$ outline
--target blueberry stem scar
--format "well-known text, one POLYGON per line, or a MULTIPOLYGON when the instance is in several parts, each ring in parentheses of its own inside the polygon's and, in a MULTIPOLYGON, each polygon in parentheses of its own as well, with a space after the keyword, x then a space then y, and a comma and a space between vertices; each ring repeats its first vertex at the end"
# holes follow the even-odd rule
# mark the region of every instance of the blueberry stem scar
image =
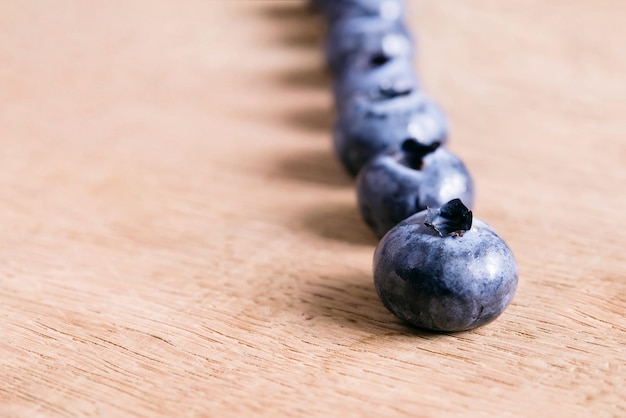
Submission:
POLYGON ((385 64, 391 60, 391 57, 390 57, 383 53, 379 53, 374 55, 370 58, 370 64, 373 68, 381 66, 385 64))
POLYGON ((409 138, 402 143, 401 148, 404 154, 401 163, 416 170, 421 170, 423 167, 423 160, 425 156, 435 151, 442 144, 439 142, 434 142, 430 144, 422 144, 417 139, 409 138))
POLYGON ((440 236, 456 236, 461 237, 467 231, 471 229, 473 217, 472 212, 463 204, 461 200, 457 198, 450 201, 436 209, 428 208, 424 224, 438 232, 440 236))
MULTIPOLYGON (((388 86, 380 85, 377 94, 378 98, 383 100, 392 99, 405 96, 409 96, 413 92, 414 88, 412 85, 407 85, 403 86, 399 85, 394 85, 388 86)), ((376 93, 373 94, 376 96, 376 93)))

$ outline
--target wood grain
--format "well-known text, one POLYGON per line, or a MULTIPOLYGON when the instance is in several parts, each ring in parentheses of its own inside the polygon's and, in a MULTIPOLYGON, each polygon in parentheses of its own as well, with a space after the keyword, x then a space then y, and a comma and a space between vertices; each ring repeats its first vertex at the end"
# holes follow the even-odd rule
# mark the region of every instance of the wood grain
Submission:
POLYGON ((496 227, 515 252, 520 266, 520 286, 514 302, 497 322, 470 332, 448 335, 419 332, 400 323, 378 302, 371 279, 371 258, 376 240, 357 215, 352 182, 333 158, 329 141, 333 112, 319 48, 322 25, 297 1, 14 1, 0 3, 0 231, 0 417, 129 416, 543 416, 626 417, 626 258, 626 84, 625 3, 615 0, 496 1, 426 0, 411 4, 410 25, 419 35, 420 52, 416 63, 425 86, 449 114, 453 125, 450 148, 464 159, 475 177, 478 191, 476 215, 496 227))

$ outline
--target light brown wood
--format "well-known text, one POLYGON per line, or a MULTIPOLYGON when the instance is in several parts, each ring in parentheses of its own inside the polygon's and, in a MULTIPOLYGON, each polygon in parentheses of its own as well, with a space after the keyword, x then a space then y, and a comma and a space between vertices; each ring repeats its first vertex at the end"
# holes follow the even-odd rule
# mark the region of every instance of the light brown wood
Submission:
POLYGON ((358 217, 352 184, 331 153, 332 105, 319 47, 322 24, 295 1, 62 1, 5 1, 0 4, 0 225, 2 240, 0 259, 0 416, 399 416, 626 416, 626 229, 626 49, 625 2, 614 0, 497 1, 425 0, 411 4, 410 25, 420 38, 417 65, 425 87, 450 115, 453 127, 450 148, 463 158, 475 177, 478 191, 475 215, 495 226, 513 249, 520 265, 520 285, 514 302, 496 322, 470 332, 448 335, 419 332, 400 323, 379 303, 372 284, 371 259, 376 240, 358 217))

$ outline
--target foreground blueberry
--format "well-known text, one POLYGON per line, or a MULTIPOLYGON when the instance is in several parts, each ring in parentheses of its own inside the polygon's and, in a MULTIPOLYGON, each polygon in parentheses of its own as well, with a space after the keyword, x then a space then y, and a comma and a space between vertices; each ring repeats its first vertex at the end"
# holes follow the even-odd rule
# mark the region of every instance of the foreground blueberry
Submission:
POLYGON ((355 175, 372 158, 379 153, 391 147, 399 145, 407 138, 418 138, 421 143, 427 145, 437 142, 442 144, 447 141, 448 131, 448 123, 443 111, 422 91, 411 88, 403 90, 393 86, 389 89, 383 88, 364 94, 357 94, 342 103, 333 132, 334 149, 337 156, 350 174, 355 175))
POLYGON ((416 89, 420 87, 414 68, 412 60, 405 57, 396 57, 387 55, 382 51, 377 51, 373 53, 366 53, 356 56, 347 64, 343 72, 335 77, 333 84, 333 95, 337 107, 341 108, 343 102, 357 93, 369 94, 379 89, 400 91, 408 89, 416 89))
POLYGON ((405 220, 392 229, 380 240, 374 255, 374 281, 377 292, 384 306, 401 319, 420 328, 442 331, 464 331, 489 323, 498 317, 511 302, 516 292, 518 280, 518 268, 511 250, 489 225, 477 219, 472 220, 471 212, 458 200, 454 200, 438 209, 430 209, 416 214, 405 220))
POLYGON ((388 57, 404 57, 411 60, 414 54, 414 44, 409 31, 402 21, 391 21, 370 17, 354 17, 338 20, 330 27, 326 37, 325 48, 326 61, 330 69, 336 74, 340 74, 347 66, 350 61, 361 55, 370 55, 381 53, 388 57))
POLYGON ((472 208, 474 197, 474 188, 472 178, 461 160, 437 143, 426 145, 420 143, 413 139, 404 140, 400 147, 395 147, 374 157, 359 173, 356 183, 358 206, 364 220, 380 238, 390 229, 404 219, 429 207, 438 207, 455 198, 459 198, 472 208))

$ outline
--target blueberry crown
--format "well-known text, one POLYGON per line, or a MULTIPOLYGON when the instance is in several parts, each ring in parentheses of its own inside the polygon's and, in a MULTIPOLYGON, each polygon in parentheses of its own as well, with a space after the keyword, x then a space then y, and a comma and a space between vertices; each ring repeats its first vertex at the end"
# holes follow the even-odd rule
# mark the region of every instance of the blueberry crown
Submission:
POLYGON ((436 150, 442 144, 439 142, 434 142, 430 144, 424 144, 413 138, 408 138, 400 146, 402 156, 400 160, 401 163, 413 169, 420 170, 423 168, 423 161, 426 156, 436 150))
POLYGON ((391 57, 384 53, 377 53, 370 57, 369 62, 370 67, 373 68, 381 66, 385 64, 391 60, 391 57))
POLYGON ((369 99, 374 101, 383 100, 387 100, 394 99, 402 97, 409 96, 414 92, 415 88, 414 83, 403 82, 385 82, 380 84, 377 88, 370 92, 369 99))
POLYGON ((463 204, 461 200, 457 198, 448 202, 437 209, 428 208, 424 224, 429 227, 437 231, 442 237, 447 236, 462 236, 467 230, 471 229, 473 217, 472 212, 463 204))

